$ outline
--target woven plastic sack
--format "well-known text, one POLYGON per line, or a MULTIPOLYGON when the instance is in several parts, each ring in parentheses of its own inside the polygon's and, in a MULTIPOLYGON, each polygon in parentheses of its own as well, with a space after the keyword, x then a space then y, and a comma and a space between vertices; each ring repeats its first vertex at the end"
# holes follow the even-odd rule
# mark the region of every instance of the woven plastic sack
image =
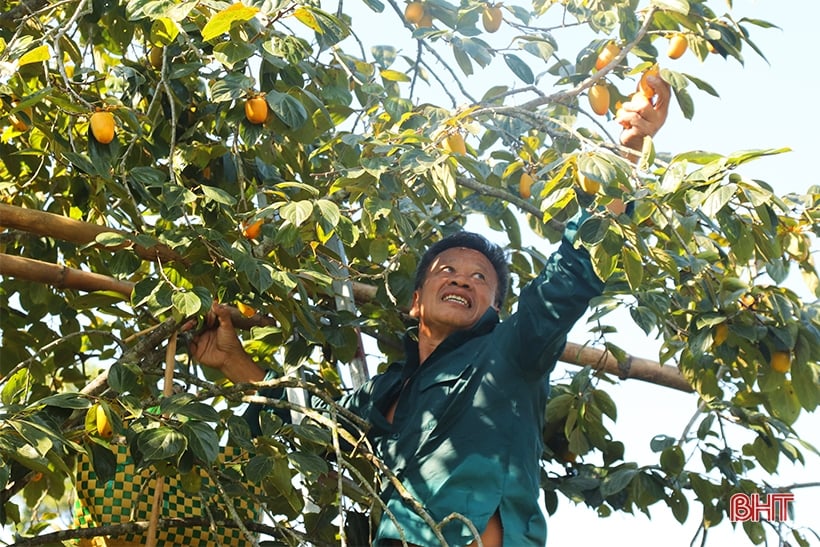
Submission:
MULTIPOLYGON (((113 480, 103 483, 98 482, 90 461, 84 454, 78 459, 76 483, 77 497, 74 508, 74 525, 78 528, 85 528, 121 524, 133 521, 146 521, 150 519, 157 477, 147 468, 138 473, 126 446, 117 445, 111 449, 116 451, 116 472, 113 480)), ((208 475, 203 470, 201 491, 193 494, 182 490, 178 477, 163 477, 165 481, 160 518, 209 518, 203 507, 203 502, 207 503, 212 515, 217 519, 230 520, 222 499, 208 475)), ((249 544, 242 531, 235 527, 217 527, 215 533, 208 527, 188 526, 157 530, 157 546, 209 547, 220 545, 227 547, 243 547, 249 544)), ((259 489, 246 484, 251 494, 233 497, 234 508, 242 521, 258 521, 262 510, 255 501, 258 497, 259 489)), ((127 547, 145 545, 147 539, 144 534, 129 534, 115 538, 103 538, 83 539, 75 544, 84 547, 127 547)), ((220 447, 219 462, 230 462, 241 454, 240 450, 233 447, 220 447)))

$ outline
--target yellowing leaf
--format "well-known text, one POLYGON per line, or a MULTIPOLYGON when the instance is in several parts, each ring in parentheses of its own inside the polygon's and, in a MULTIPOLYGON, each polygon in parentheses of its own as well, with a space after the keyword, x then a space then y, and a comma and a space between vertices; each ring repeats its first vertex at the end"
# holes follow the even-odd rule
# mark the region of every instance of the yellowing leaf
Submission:
POLYGON ((205 26, 202 30, 202 36, 204 40, 208 41, 230 30, 231 25, 235 22, 240 22, 250 20, 260 9, 256 7, 245 6, 243 3, 239 2, 228 7, 215 15, 205 26))
POLYGON ((313 30, 317 32, 321 32, 322 30, 321 26, 318 23, 314 15, 311 11, 304 7, 299 7, 294 11, 293 15, 301 22, 313 30))
POLYGON ((380 72, 381 77, 385 80, 390 81, 405 82, 409 82, 410 78, 405 73, 393 70, 385 69, 380 72))
POLYGON ((172 43, 176 38, 179 32, 179 29, 174 21, 166 17, 162 17, 153 21, 150 32, 150 41, 152 45, 159 47, 166 46, 172 43))
POLYGON ((22 66, 28 64, 46 61, 50 58, 50 53, 47 45, 44 44, 29 51, 22 55, 18 61, 18 66, 22 66))

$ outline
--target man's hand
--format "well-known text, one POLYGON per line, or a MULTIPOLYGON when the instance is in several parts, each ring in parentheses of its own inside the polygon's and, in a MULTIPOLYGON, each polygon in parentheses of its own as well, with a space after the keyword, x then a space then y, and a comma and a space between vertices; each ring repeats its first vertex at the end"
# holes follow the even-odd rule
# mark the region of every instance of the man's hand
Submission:
POLYGON ((260 381, 264 379, 265 373, 250 357, 245 351, 234 327, 231 317, 231 309, 228 305, 214 303, 205 320, 205 328, 193 338, 189 346, 193 358, 203 365, 217 369, 230 380, 236 383, 260 381))
POLYGON ((671 94, 671 88, 669 84, 657 76, 647 76, 647 83, 655 92, 654 102, 646 99, 641 94, 635 94, 630 101, 622 104, 616 116, 616 121, 625 127, 620 137, 621 144, 634 150, 641 150, 645 136, 654 136, 664 124, 667 118, 671 94))

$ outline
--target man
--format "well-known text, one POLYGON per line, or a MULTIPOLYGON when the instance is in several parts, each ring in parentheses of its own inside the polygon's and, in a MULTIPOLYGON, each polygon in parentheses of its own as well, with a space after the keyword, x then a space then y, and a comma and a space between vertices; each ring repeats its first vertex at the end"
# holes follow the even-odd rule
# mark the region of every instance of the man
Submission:
MULTIPOLYGON (((589 213, 584 212, 568 223, 562 243, 539 276, 521 291, 516 312, 500 323, 498 315, 507 286, 507 266, 503 251, 479 235, 463 232, 438 241, 424 254, 418 268, 410 314, 419 321, 416 337, 405 337, 406 358, 339 401, 370 424, 369 437, 379 456, 437 523, 456 513, 476 526, 485 547, 542 547, 546 541, 546 522, 538 503, 543 417, 548 394, 548 378, 565 345, 568 331, 586 310, 590 299, 600 294, 604 285, 594 274, 587 251, 572 244, 578 228, 589 213)), ((200 334, 191 345, 193 356, 204 365, 215 367, 234 382, 262 381, 267 374, 244 351, 232 325, 228 307, 216 305, 208 322, 219 327, 200 334)), ((374 546, 383 547, 407 544, 426 547, 438 545, 437 533, 406 503, 390 483, 381 496, 388 507, 377 528, 374 546)), ((655 135, 666 119, 670 94, 669 86, 657 78, 649 80, 658 93, 656 103, 624 103, 618 119, 625 128, 620 142, 633 149, 639 148, 645 135, 655 135)), ((451 546, 476 545, 475 536, 460 517, 444 523, 439 532, 451 546)), ((624 211, 623 202, 609 205, 616 214, 624 211)))

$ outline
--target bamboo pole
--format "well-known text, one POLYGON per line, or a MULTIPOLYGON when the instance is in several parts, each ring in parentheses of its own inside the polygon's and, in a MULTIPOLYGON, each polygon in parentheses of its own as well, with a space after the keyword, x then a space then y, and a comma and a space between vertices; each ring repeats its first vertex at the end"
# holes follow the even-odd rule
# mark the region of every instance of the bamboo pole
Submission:
MULTIPOLYGON (((0 203, 0 227, 20 230, 46 237, 50 237, 79 244, 85 244, 95 241, 98 235, 105 233, 115 233, 132 240, 135 235, 125 231, 68 218, 61 215, 30 209, 0 203)), ((154 260, 159 258, 166 262, 173 261, 185 263, 184 258, 164 244, 158 242, 150 248, 133 243, 133 249, 136 254, 145 260, 154 260)), ((125 243, 113 249, 126 248, 130 243, 125 243)))
MULTIPOLYGON (((148 526, 146 547, 156 547, 157 543, 157 533, 159 518, 163 502, 163 495, 165 484, 164 475, 157 473, 155 488, 148 526)), ((166 349, 163 392, 165 398, 170 397, 173 393, 173 384, 178 331, 175 330, 169 339, 166 349)))
MULTIPOLYGON (((563 363, 579 366, 588 366, 623 379, 635 379, 686 392, 693 392, 692 387, 676 367, 661 364, 651 360, 630 356, 625 364, 620 364, 610 352, 574 343, 568 342, 560 358, 563 363)), ((129 297, 133 283, 118 280, 99 274, 77 270, 35 260, 0 253, 0 274, 47 284, 58 287, 89 291, 110 290, 129 297)), ((255 326, 267 326, 275 324, 275 319, 259 314, 247 318, 236 309, 232 309, 232 319, 235 326, 240 329, 248 329, 255 326)), ((367 290, 359 290, 355 295, 366 303, 375 294, 376 288, 363 285, 367 290)))
POLYGON ((89 272, 32 259, 0 253, 0 275, 24 279, 53 286, 62 289, 75 289, 85 291, 110 291, 118 293, 130 299, 130 297, 134 284, 97 273, 89 272))
POLYGON ((689 393, 694 391, 691 385, 683 376, 678 368, 670 365, 662 365, 658 362, 629 355, 623 365, 608 351, 571 342, 567 342, 566 346, 559 360, 565 363, 580 366, 589 366, 593 368, 618 377, 623 380, 628 379, 634 379, 643 381, 689 393))

